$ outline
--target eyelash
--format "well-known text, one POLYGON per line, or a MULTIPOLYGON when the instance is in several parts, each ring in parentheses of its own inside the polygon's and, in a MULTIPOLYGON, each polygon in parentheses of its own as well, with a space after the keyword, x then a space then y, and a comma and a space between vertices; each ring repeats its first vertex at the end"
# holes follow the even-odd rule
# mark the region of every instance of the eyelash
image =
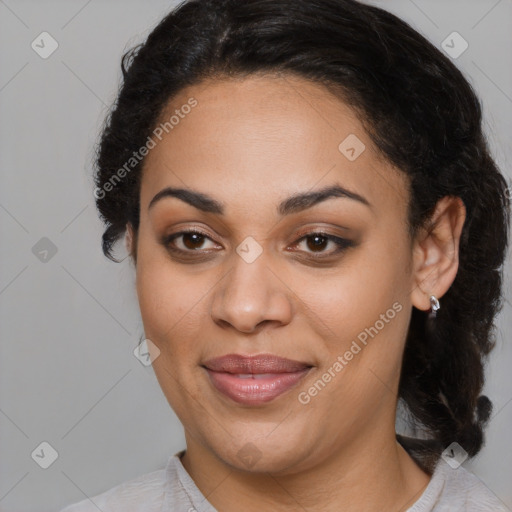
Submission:
MULTIPOLYGON (((297 245, 301 242, 315 236, 319 236, 328 240, 336 244, 337 248, 333 251, 328 252, 324 251, 317 253, 307 253, 311 259, 316 260, 326 259, 336 255, 355 245, 353 241, 345 239, 332 235, 320 230, 321 231, 312 231, 301 234, 299 238, 291 245, 292 247, 297 245)), ((162 243, 169 252, 179 255, 191 256, 195 253, 199 253, 199 255, 215 251, 215 249, 203 251, 200 249, 192 250, 194 249, 185 250, 179 249, 173 246, 172 243, 176 239, 184 235, 191 234, 196 234, 208 239, 212 240, 207 234, 202 231, 194 229, 188 229, 190 230, 181 231, 164 237, 162 243)), ((198 256, 192 256, 192 258, 196 258, 198 256)))

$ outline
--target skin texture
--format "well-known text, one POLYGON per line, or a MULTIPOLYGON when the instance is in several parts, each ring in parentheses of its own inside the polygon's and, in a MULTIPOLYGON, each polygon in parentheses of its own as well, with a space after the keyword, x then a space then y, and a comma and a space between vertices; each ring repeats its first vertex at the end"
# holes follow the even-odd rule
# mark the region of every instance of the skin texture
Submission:
POLYGON ((441 299, 455 278, 458 264, 458 243, 466 212, 459 198, 443 198, 438 204, 430 226, 411 239, 407 227, 408 179, 378 154, 353 110, 321 86, 293 76, 252 76, 241 79, 211 79, 182 91, 168 105, 169 114, 193 96, 199 103, 146 157, 141 184, 139 231, 127 228, 132 251, 136 251, 137 292, 146 336, 161 352, 152 365, 165 396, 185 427, 187 446, 183 464, 207 499, 220 511, 293 510, 324 511, 344 510, 397 512, 417 501, 430 479, 395 441, 395 418, 401 362, 412 306, 427 312, 431 293, 441 299), (300 384, 267 404, 249 407, 235 403, 214 389, 202 364, 205 360, 230 353, 247 355, 269 353, 308 363, 314 367, 300 384), (310 388, 350 347, 353 341, 398 302, 402 309, 305 405, 298 400, 299 393, 310 388), (293 194, 314 191, 335 183, 366 198, 371 207, 349 198, 331 198, 301 212, 280 217, 276 205, 293 194), (166 197, 147 209, 152 198, 165 187, 189 188, 209 195, 224 205, 225 215, 205 213, 179 199, 166 197), (198 241, 180 237, 172 243, 189 253, 177 257, 164 246, 162 238, 195 227, 209 237, 198 241), (326 241, 320 249, 302 236, 320 231, 354 242, 342 252, 334 255, 335 243, 326 241), (355 134, 367 147, 355 161, 348 160, 337 147, 350 134, 355 134), (264 250, 256 260, 248 264, 235 250, 250 235, 264 250), (237 455, 242 448, 255 456, 251 465, 237 455), (316 264, 312 257, 321 253, 332 254, 316 264))

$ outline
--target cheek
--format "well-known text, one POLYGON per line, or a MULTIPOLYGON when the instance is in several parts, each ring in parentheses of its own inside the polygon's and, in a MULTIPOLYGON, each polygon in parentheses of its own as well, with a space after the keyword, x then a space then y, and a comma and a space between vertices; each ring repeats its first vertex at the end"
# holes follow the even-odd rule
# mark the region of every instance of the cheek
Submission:
POLYGON ((152 340, 159 346, 164 344, 168 339, 172 339, 176 328, 183 329, 182 325, 187 318, 187 313, 197 301, 192 284, 189 280, 185 280, 181 274, 173 269, 158 247, 145 247, 142 238, 139 249, 136 273, 136 282, 137 294, 146 337, 152 340))
MULTIPOLYGON (((157 339, 166 331, 172 330, 173 326, 185 313, 186 301, 180 300, 180 295, 178 288, 178 283, 169 276, 165 269, 158 265, 146 265, 142 258, 138 261, 137 276, 137 293, 142 317, 146 331, 146 336, 150 337, 153 336, 157 339)), ((183 299, 183 293, 181 297, 183 299)))
POLYGON ((410 302, 407 266, 409 251, 406 237, 380 235, 369 238, 352 256, 347 257, 337 272, 315 280, 315 286, 306 288, 306 280, 299 281, 302 290, 310 290, 304 297, 309 308, 313 313, 312 318, 317 318, 318 329, 326 342, 326 355, 323 359, 323 370, 337 375, 329 392, 333 398, 359 402, 374 403, 388 393, 387 385, 392 383, 399 373, 402 354, 409 321, 410 302), (342 366, 332 367, 338 361, 342 366))
POLYGON ((323 273, 302 275, 298 272, 293 278, 294 288, 312 311, 329 328, 330 336, 339 336, 340 341, 355 337, 366 328, 372 326, 379 320, 381 315, 391 310, 387 316, 394 316, 393 304, 398 303, 404 311, 409 303, 410 281, 407 270, 408 264, 408 245, 399 237, 379 236, 370 237, 344 259, 337 269, 329 274, 323 273))
POLYGON ((211 275, 206 280, 204 275, 182 270, 169 262, 165 255, 158 255, 158 250, 153 249, 145 254, 143 249, 138 259, 136 280, 139 305, 144 326, 145 336, 156 344, 161 353, 160 363, 164 364, 175 373, 185 372, 187 368, 195 366, 205 343, 205 320, 208 316, 205 310, 211 288, 219 278, 211 275))

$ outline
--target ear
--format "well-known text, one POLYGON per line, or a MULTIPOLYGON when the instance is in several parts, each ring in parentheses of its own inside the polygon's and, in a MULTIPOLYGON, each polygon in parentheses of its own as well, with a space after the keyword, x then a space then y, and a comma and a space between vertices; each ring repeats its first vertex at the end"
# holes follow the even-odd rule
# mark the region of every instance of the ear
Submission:
POLYGON ((125 243, 125 247, 128 253, 135 262, 136 260, 136 236, 135 231, 132 226, 131 223, 127 223, 126 226, 125 243))
POLYGON ((439 299, 445 294, 452 284, 456 276, 459 265, 459 242, 466 216, 466 211, 463 201, 458 197, 447 196, 438 201, 427 226, 421 229, 415 239, 413 247, 413 276, 414 284, 411 293, 411 302, 418 309, 425 311, 430 309, 430 296, 434 295, 439 299))

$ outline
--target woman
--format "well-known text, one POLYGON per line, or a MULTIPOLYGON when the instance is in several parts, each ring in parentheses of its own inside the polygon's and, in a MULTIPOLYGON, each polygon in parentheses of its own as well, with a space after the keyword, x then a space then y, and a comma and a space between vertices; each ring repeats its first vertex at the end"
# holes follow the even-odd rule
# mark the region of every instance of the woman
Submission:
POLYGON ((101 138, 97 162, 95 198, 106 227, 102 249, 111 258, 114 244, 124 233, 136 270, 138 297, 151 361, 164 394, 185 428, 187 448, 171 457, 166 469, 145 475, 71 507, 66 512, 97 510, 256 511, 356 511, 507 510, 497 497, 460 464, 480 451, 492 403, 480 394, 484 381, 483 364, 493 346, 492 325, 501 303, 502 267, 507 245, 508 195, 505 181, 490 156, 483 136, 479 103, 471 87, 454 65, 411 27, 388 12, 350 0, 190 0, 168 15, 142 44, 123 58, 124 83, 101 138), (395 422, 398 403, 406 409, 417 438, 396 435, 395 422))

